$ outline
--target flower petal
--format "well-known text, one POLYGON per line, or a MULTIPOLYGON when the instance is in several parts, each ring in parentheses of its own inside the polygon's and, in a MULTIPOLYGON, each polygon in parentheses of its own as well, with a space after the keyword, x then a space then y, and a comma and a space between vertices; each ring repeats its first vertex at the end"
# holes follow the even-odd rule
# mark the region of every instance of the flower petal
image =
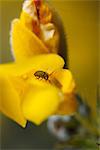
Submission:
POLYGON ((22 104, 23 112, 24 116, 26 119, 35 123, 38 125, 45 120, 51 115, 55 113, 60 103, 63 98, 63 97, 60 91, 56 88, 52 86, 48 86, 50 85, 42 87, 36 86, 32 86, 29 90, 25 96, 25 98, 22 104))
POLYGON ((40 39, 33 33, 29 30, 28 29, 28 28, 23 25, 19 19, 15 19, 12 21, 11 34, 11 40, 12 50, 14 50, 15 58, 17 60, 21 60, 25 58, 33 57, 33 55, 44 53, 48 53, 48 50, 40 39))
POLYGON ((25 1, 23 4, 23 8, 21 14, 20 20, 22 24, 37 35, 46 46, 48 48, 49 52, 52 52, 57 53, 59 48, 58 49, 59 45, 59 35, 58 30, 55 25, 52 21, 52 14, 51 9, 49 9, 48 5, 44 5, 46 4, 42 1, 41 2, 42 5, 39 5, 38 8, 39 14, 39 18, 38 16, 36 8, 37 10, 37 8, 33 2, 32 0, 28 0, 30 1, 25 1))
MULTIPOLYGON (((34 33, 35 35, 40 36, 40 27, 39 27, 39 22, 38 22, 37 17, 36 20, 33 20, 32 16, 30 16, 29 14, 24 11, 21 12, 20 21, 24 27, 25 26, 29 30, 34 33)), ((36 17, 36 16, 35 17, 36 17)))
POLYGON ((70 115, 76 112, 78 104, 76 98, 74 94, 65 94, 64 98, 65 97, 64 99, 66 99, 60 104, 58 109, 56 113, 58 115, 70 115))
MULTIPOLYGON (((21 13, 20 19, 21 23, 31 31, 33 31, 33 22, 32 24, 33 19, 30 15, 23 11, 21 13)), ((12 24, 14 24, 13 22, 12 24)))
POLYGON ((21 101, 15 89, 14 90, 13 84, 12 84, 10 79, 7 77, 5 77, 0 71, 0 111, 13 120, 19 124, 23 127, 27 126, 26 125, 26 120, 23 115, 21 109, 21 101))
POLYGON ((56 113, 57 114, 64 115, 66 115, 64 114, 69 115, 75 112, 77 108, 77 103, 74 93, 75 87, 75 83, 73 79, 72 75, 70 71, 66 69, 60 69, 60 70, 53 72, 51 76, 51 82, 53 83, 61 89, 62 89, 63 92, 65 96, 64 97, 64 101, 60 104, 58 109, 56 113))
POLYGON ((72 76, 71 72, 67 69, 61 69, 52 73, 51 78, 53 78, 53 77, 60 83, 62 87, 61 87, 63 92, 66 93, 71 93, 75 87, 75 83, 72 76))
POLYGON ((64 60, 59 55, 55 54, 43 54, 41 55, 35 56, 32 58, 28 59, 15 63, 4 64, 0 64, 0 72, 1 70, 2 74, 6 75, 7 74, 17 76, 19 76, 29 72, 33 70, 34 73, 34 70, 39 71, 37 70, 42 70, 47 72, 50 73, 51 73, 56 70, 59 69, 63 68, 64 64, 64 60))

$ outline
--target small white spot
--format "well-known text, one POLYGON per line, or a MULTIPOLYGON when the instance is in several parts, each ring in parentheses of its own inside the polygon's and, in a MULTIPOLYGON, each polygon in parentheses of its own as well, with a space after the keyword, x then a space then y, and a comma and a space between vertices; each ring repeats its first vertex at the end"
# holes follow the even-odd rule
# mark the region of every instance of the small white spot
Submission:
POLYGON ((53 38, 55 32, 55 28, 53 24, 51 23, 50 23, 43 25, 42 23, 40 26, 43 40, 46 41, 51 40, 49 39, 53 38))
POLYGON ((38 20, 36 9, 35 4, 34 5, 33 0, 25 0, 23 4, 23 11, 24 11, 30 15, 34 20, 38 20))

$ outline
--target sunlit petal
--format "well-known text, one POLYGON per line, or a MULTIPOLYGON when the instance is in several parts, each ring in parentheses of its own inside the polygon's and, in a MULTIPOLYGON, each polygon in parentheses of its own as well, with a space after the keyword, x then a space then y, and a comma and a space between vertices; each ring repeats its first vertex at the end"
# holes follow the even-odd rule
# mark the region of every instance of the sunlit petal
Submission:
MULTIPOLYGON (((11 81, 8 77, 4 77, 0 71, 0 111, 13 120, 19 124, 23 127, 25 127, 26 123, 26 120, 23 115, 21 108, 21 100, 11 81)), ((20 88, 20 85, 19 86, 20 88)))
POLYGON ((32 57, 33 57, 33 55, 44 53, 48 53, 48 50, 39 38, 21 23, 19 19, 15 19, 14 21, 13 19, 11 30, 11 41, 12 49, 14 53, 16 61, 17 60, 21 60, 25 58, 32 57))
POLYGON ((29 88, 29 92, 26 93, 25 98, 22 104, 23 111, 24 117, 28 120, 33 122, 34 123, 39 124, 49 117, 51 115, 55 113, 60 103, 61 103, 62 97, 63 96, 61 92, 56 88, 52 86, 38 87, 40 86, 32 86, 30 90, 29 88))
POLYGON ((63 92, 66 93, 71 93, 75 87, 75 83, 73 79, 72 73, 67 69, 61 69, 59 70, 58 70, 52 73, 52 77, 56 78, 56 80, 60 83, 62 87, 61 87, 63 92))
POLYGON ((41 55, 35 56, 32 58, 21 61, 16 63, 15 61, 15 63, 1 64, 0 65, 0 71, 5 75, 7 74, 11 75, 15 75, 17 76, 25 74, 28 72, 32 71, 32 69, 34 74, 34 70, 39 71, 37 70, 42 70, 48 72, 48 73, 52 73, 54 71, 58 69, 61 69, 64 65, 64 61, 59 55, 53 54, 43 54, 41 55))

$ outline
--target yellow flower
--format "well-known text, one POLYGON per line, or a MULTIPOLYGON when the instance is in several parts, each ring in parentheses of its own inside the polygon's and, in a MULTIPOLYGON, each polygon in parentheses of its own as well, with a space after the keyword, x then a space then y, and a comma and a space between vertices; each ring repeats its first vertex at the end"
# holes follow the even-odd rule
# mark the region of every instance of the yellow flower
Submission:
POLYGON ((21 13, 20 18, 16 19, 15 18, 12 22, 11 33, 11 42, 12 50, 14 50, 15 59, 19 61, 25 58, 29 57, 33 57, 33 55, 35 55, 45 53, 57 53, 59 49, 58 50, 59 42, 59 34, 57 30, 57 28, 53 22, 52 17, 52 13, 48 6, 42 2, 41 3, 38 7, 37 9, 37 7, 34 0, 26 0, 23 4, 22 12, 21 13), (39 17, 38 15, 39 13, 39 17))
POLYGON ((35 57, 19 62, 15 63, 15 62, 7 64, 1 64, 0 67, 0 111, 10 118, 17 122, 19 124, 23 127, 27 126, 26 125, 27 120, 31 121, 37 125, 47 119, 50 115, 55 114, 72 114, 76 109, 76 102, 74 98, 68 98, 71 97, 75 86, 72 76, 71 72, 69 70, 63 69, 64 63, 63 59, 58 55, 54 54, 42 54, 44 55, 33 56, 35 57), (43 75, 39 74, 39 72, 45 73, 43 75))
POLYGON ((12 22, 11 39, 12 52, 14 52, 15 58, 15 62, 7 64, 1 64, 0 67, 0 111, 23 127, 26 127, 27 120, 32 122, 38 125, 45 120, 50 116, 54 114, 60 114, 62 115, 67 114, 71 114, 75 112, 77 105, 74 94, 75 84, 71 73, 68 69, 63 69, 64 64, 64 60, 60 56, 56 54, 50 54, 50 52, 57 52, 58 38, 58 34, 56 28, 53 23, 51 23, 52 16, 51 12, 47 6, 41 3, 38 7, 34 0, 27 0, 24 4, 20 19, 16 19, 12 22), (39 11, 40 16, 36 13, 39 11))

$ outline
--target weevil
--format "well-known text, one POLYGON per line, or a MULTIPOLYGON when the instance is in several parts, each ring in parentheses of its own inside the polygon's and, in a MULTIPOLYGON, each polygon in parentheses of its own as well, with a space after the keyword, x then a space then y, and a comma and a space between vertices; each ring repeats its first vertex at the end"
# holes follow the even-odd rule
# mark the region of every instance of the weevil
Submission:
POLYGON ((39 78, 42 79, 48 80, 49 76, 47 72, 41 71, 36 71, 34 74, 35 78, 36 76, 38 80, 39 78))
POLYGON ((51 78, 50 77, 52 74, 53 73, 49 74, 47 72, 41 71, 36 71, 34 74, 34 76, 38 79, 43 79, 47 81, 48 80, 51 84, 55 85, 59 88, 63 87, 62 86, 61 84, 55 77, 51 78))

